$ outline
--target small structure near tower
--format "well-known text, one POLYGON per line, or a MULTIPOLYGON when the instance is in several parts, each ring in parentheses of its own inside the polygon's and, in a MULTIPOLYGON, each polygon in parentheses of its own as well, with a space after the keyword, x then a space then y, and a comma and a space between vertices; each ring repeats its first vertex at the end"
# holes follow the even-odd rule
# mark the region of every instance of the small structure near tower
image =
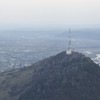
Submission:
POLYGON ((67 51, 66 52, 67 55, 71 55, 72 54, 71 43, 71 34, 70 36, 71 32, 70 27, 69 29, 69 45, 68 43, 69 46, 67 51))

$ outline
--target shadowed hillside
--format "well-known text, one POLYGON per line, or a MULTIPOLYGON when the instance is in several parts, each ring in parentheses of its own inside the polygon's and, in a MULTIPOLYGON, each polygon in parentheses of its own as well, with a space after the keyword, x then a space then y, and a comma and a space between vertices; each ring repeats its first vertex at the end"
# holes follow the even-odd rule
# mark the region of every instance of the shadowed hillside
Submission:
POLYGON ((0 75, 0 100, 100 100, 100 67, 94 63, 91 59, 86 57, 83 55, 76 52, 74 52, 70 55, 66 55, 66 53, 65 52, 61 52, 61 53, 38 62, 28 67, 21 69, 11 71, 2 73, 0 75))

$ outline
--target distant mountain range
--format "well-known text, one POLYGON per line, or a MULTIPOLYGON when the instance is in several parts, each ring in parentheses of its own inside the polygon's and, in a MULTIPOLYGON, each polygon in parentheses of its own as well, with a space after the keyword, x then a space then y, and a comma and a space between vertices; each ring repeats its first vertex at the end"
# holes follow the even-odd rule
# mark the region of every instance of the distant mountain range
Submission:
POLYGON ((70 55, 66 55, 66 52, 64 51, 54 56, 47 58, 36 63, 30 66, 20 69, 9 71, 5 71, 7 72, 0 73, 0 100, 100 100, 100 67, 93 62, 90 58, 86 57, 80 53, 74 52, 70 55))
MULTIPOLYGON (((100 29, 84 29, 80 30, 72 30, 71 34, 72 38, 78 39, 76 38, 83 39, 94 40, 98 39, 99 41, 100 37, 99 39, 100 35, 100 29)), ((68 31, 66 31, 58 35, 60 37, 68 37, 68 31)))
MULTIPOLYGON (((28 39, 33 38, 34 40, 34 36, 36 39, 36 37, 40 37, 45 38, 49 37, 50 39, 53 38, 62 37, 60 38, 65 37, 67 38, 68 36, 68 30, 64 31, 65 30, 52 30, 40 31, 36 30, 38 31, 34 30, 36 31, 32 30, 7 30, 9 31, 5 30, 7 31, 0 31, 0 36, 2 37, 17 38, 22 38, 20 39, 26 38, 24 39, 30 38, 28 39)), ((76 38, 91 39, 91 40, 94 39, 100 39, 99 36, 100 38, 100 29, 87 29, 73 30, 73 28, 71 32, 72 38, 76 38)))

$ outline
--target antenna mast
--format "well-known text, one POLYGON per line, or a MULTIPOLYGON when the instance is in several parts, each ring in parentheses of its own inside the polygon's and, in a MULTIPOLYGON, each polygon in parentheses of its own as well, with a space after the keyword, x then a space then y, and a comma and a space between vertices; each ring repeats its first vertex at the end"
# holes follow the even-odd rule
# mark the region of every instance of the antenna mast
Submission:
POLYGON ((69 27, 69 48, 67 49, 71 50, 71 29, 69 27))
POLYGON ((68 50, 66 52, 67 55, 71 55, 72 54, 71 43, 71 29, 69 27, 69 35, 68 46, 68 50))

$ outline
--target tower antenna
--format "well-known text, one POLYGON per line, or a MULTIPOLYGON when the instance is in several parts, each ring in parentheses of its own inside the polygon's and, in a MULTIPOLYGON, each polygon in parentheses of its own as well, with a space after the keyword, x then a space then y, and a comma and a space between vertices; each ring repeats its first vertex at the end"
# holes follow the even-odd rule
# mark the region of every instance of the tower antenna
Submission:
POLYGON ((66 52, 67 55, 71 55, 72 54, 71 43, 71 29, 69 27, 69 35, 68 46, 68 50, 66 52))
POLYGON ((69 48, 67 49, 71 50, 71 29, 69 27, 69 48))

